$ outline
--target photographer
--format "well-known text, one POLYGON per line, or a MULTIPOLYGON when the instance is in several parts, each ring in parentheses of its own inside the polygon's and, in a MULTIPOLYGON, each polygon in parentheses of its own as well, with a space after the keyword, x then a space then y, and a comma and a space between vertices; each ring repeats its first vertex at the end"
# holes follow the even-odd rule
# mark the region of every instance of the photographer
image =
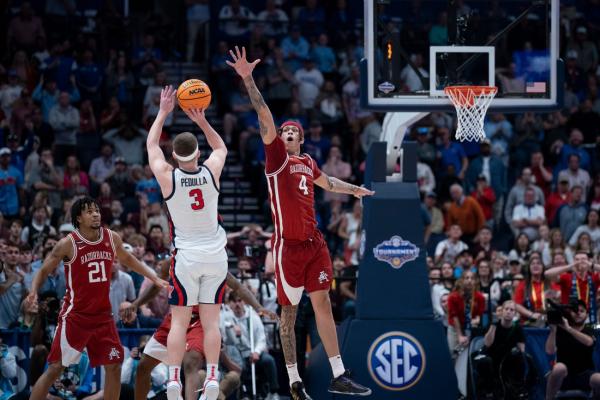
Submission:
POLYGON ((499 309, 496 316, 499 320, 491 325, 484 338, 485 349, 482 355, 475 357, 474 365, 478 375, 477 383, 479 395, 484 398, 492 398, 499 393, 494 393, 494 389, 501 388, 503 383, 510 382, 510 385, 505 385, 504 390, 508 392, 495 397, 511 398, 509 391, 517 397, 525 387, 526 380, 527 362, 524 356, 525 340, 523 330, 519 323, 514 321, 516 310, 515 302, 507 299, 499 309))
POLYGON ((554 399, 559 390, 579 390, 588 391, 593 390, 594 399, 600 398, 600 374, 595 372, 593 357, 595 341, 593 330, 585 325, 588 315, 585 301, 577 300, 567 306, 559 309, 564 316, 556 318, 553 311, 549 312, 548 319, 550 326, 550 332, 545 347, 546 353, 550 355, 556 354, 556 363, 548 376, 546 394, 546 399, 554 399))
MULTIPOLYGON (((121 381, 122 385, 121 390, 121 399, 133 398, 137 369, 145 347, 150 337, 146 335, 142 335, 139 339, 138 347, 133 347, 130 352, 128 357, 123 363, 121 371, 121 381)), ((166 391, 167 372, 168 373, 166 365, 162 363, 153 368, 150 375, 151 381, 151 389, 146 397, 151 399, 156 397, 159 393, 166 391)))

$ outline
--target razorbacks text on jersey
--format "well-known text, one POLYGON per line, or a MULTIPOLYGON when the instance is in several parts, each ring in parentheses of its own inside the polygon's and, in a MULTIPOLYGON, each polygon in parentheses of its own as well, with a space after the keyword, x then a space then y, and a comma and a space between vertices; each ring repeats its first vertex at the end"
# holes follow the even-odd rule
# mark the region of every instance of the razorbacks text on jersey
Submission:
POLYGON ((194 252, 206 255, 205 262, 221 261, 226 242, 226 234, 223 228, 219 225, 218 216, 218 203, 219 191, 211 171, 205 165, 201 165, 194 173, 176 168, 172 171, 173 186, 172 193, 165 199, 169 213, 169 219, 172 243, 175 249, 194 250, 194 252), (210 258, 218 254, 219 260, 210 258))
POLYGON ((266 167, 265 171, 267 177, 271 202, 271 208, 276 237, 281 237, 287 241, 305 241, 312 237, 315 233, 317 226, 315 215, 314 188, 314 181, 321 176, 321 172, 316 163, 308 154, 298 155, 288 155, 283 140, 278 136, 271 144, 265 145, 266 159, 266 167))
POLYGON ((64 317, 71 313, 86 316, 96 316, 106 315, 110 317, 112 313, 109 297, 112 268, 115 257, 115 249, 110 230, 100 227, 100 238, 94 242, 87 241, 77 230, 71 232, 68 236, 72 243, 73 249, 73 258, 64 263, 66 283, 66 291, 60 317, 64 317))

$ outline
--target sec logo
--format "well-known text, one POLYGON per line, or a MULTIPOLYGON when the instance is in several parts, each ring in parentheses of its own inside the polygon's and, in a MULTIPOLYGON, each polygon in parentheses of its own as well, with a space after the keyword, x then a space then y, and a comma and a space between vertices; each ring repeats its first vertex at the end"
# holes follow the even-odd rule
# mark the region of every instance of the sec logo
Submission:
POLYGON ((415 385, 421 378, 424 372, 426 364, 426 357, 423 348, 416 338, 403 332, 397 331, 393 331, 380 336, 372 344, 368 353, 367 361, 369 371, 373 379, 378 385, 387 390, 400 391, 408 389, 415 385))

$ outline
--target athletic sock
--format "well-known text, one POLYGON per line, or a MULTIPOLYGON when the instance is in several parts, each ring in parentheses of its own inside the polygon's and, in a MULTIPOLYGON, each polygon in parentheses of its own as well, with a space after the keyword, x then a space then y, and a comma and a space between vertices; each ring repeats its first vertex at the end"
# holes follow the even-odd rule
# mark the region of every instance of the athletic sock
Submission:
POLYGON ((288 373, 290 388, 294 382, 300 382, 302 381, 299 374, 296 363, 292 364, 286 364, 286 368, 288 373))
POLYGON ((174 381, 180 383, 181 383, 180 376, 180 366, 175 365, 177 366, 168 366, 168 381, 174 381))
POLYGON ((213 379, 218 381, 219 377, 219 375, 218 364, 208 364, 207 362, 207 370, 206 368, 207 374, 207 379, 213 379))
POLYGON ((333 373, 333 377, 336 378, 344 374, 345 370, 342 360, 341 355, 336 355, 338 356, 330 357, 329 360, 333 373))

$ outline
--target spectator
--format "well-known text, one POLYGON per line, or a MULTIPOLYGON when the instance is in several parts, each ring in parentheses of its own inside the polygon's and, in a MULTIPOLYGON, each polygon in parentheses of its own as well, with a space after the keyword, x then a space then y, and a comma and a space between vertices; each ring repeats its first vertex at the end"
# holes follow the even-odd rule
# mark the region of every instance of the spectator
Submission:
POLYGON ((75 154, 77 142, 77 133, 80 123, 80 115, 78 110, 74 107, 70 105, 70 96, 68 92, 61 92, 58 99, 58 104, 52 107, 49 112, 49 122, 55 132, 55 156, 61 167, 65 158, 70 155, 75 154))
POLYGON ((56 231, 54 227, 50 225, 50 219, 47 207, 43 205, 40 205, 33 208, 32 213, 32 218, 30 224, 23 229, 21 235, 21 240, 35 250, 44 243, 47 237, 56 235, 56 231))
POLYGON ((246 6, 241 6, 239 0, 230 0, 230 4, 223 6, 219 12, 220 30, 233 42, 245 42, 248 38, 252 25, 251 23, 255 18, 254 14, 246 6))
MULTIPOLYGON (((53 384, 49 391, 48 399, 53 400, 58 400, 62 399, 69 400, 81 398, 88 398, 93 392, 93 368, 90 367, 90 360, 87 351, 83 351, 78 363, 70 365, 64 369, 61 375, 53 384)), ((99 390, 97 395, 103 398, 103 391, 99 390)))
POLYGON ((507 120, 504 114, 495 112, 497 113, 490 113, 486 118, 484 126, 486 137, 490 140, 492 152, 502 159, 505 165, 508 165, 509 142, 510 144, 514 133, 512 124, 507 120))
POLYGON ((575 51, 577 54, 577 65, 582 71, 586 72, 595 71, 598 65, 598 51, 594 42, 588 39, 588 32, 586 26, 578 26, 575 30, 575 34, 567 45, 567 51, 575 51))
MULTIPOLYGON (((139 342, 138 346, 131 348, 128 359, 127 357, 123 363, 121 370, 121 383, 122 385, 121 392, 122 397, 126 393, 130 395, 134 393, 135 379, 138 365, 142 354, 149 339, 148 335, 144 335, 139 337, 139 342)), ((151 380, 151 387, 147 398, 153 398, 166 390, 166 385, 168 374, 168 370, 166 365, 160 362, 151 372, 150 378, 151 380)))
POLYGON ((516 236, 514 247, 510 250, 509 255, 509 262, 516 260, 521 266, 526 263, 529 258, 531 251, 531 242, 528 237, 525 233, 521 233, 516 236))
POLYGON ((599 219, 600 213, 598 210, 590 209, 587 214, 586 219, 585 225, 582 225, 577 228, 569 240, 569 244, 571 247, 575 246, 581 234, 585 233, 589 234, 592 242, 592 251, 595 253, 600 253, 600 232, 599 219))
POLYGON ((137 183, 136 188, 136 193, 139 195, 145 195, 148 200, 148 204, 161 203, 162 197, 158 183, 151 170, 149 165, 144 165, 144 178, 137 183))
POLYGON ((78 66, 76 76, 76 81, 82 98, 91 100, 95 103, 97 103, 101 100, 100 91, 103 80, 103 72, 99 64, 94 61, 94 54, 91 49, 84 50, 81 62, 78 66))
POLYGON ((25 195, 23 187, 24 183, 23 177, 20 171, 10 164, 11 150, 5 147, 0 148, 0 211, 5 218, 12 219, 25 214, 25 195))
POLYGON ((47 193, 48 201, 52 210, 60 210, 62 206, 61 195, 63 180, 54 164, 54 158, 50 149, 42 149, 40 155, 39 164, 33 167, 28 178, 26 185, 30 192, 37 191, 43 191, 47 193))
POLYGON ((306 0, 305 7, 300 8, 297 18, 298 25, 302 27, 303 35, 311 37, 317 37, 324 29, 326 21, 325 20, 325 11, 317 2, 317 0, 306 0))
POLYGON ((556 168, 559 171, 569 168, 569 157, 571 154, 575 154, 579 155, 579 166, 584 169, 589 170, 591 166, 591 163, 589 154, 582 146, 584 139, 582 131, 574 127, 570 132, 569 139, 569 143, 563 144, 562 140, 558 140, 551 149, 559 155, 559 162, 556 168))
POLYGON ((43 25, 42 20, 34 14, 34 10, 29 2, 23 2, 21 5, 20 13, 12 18, 9 23, 7 33, 7 40, 9 49, 14 49, 33 50, 37 37, 45 37, 45 31, 43 25))
POLYGON ((474 240, 475 245, 470 249, 471 254, 475 259, 477 261, 484 259, 491 260, 493 255, 496 251, 491 243, 493 235, 490 227, 484 226, 479 231, 474 240))
POLYGON ((548 198, 546 204, 546 214, 547 220, 551 223, 555 220, 557 211, 564 205, 569 203, 570 201, 569 180, 565 173, 559 176, 556 191, 551 194, 548 198))
POLYGON ((380 141, 382 129, 382 126, 378 119, 375 115, 371 114, 362 119, 364 126, 359 138, 361 147, 363 154, 367 154, 372 143, 380 141))
POLYGON ((16 244, 20 246, 24 244, 24 243, 21 239, 22 228, 23 222, 19 219, 14 219, 10 224, 8 235, 4 237, 7 243, 12 243, 16 244))
POLYGON ((338 232, 341 237, 346 240, 346 243, 344 251, 345 255, 345 261, 347 265, 358 266, 359 262, 358 257, 358 246, 360 242, 360 232, 362 221, 362 206, 360 200, 355 200, 352 210, 352 212, 345 213, 338 232))
POLYGON ((560 288, 562 304, 569 304, 571 297, 583 301, 586 307, 595 312, 590 312, 590 322, 595 323, 597 317, 595 313, 597 309, 596 304, 596 292, 600 284, 600 275, 596 271, 599 269, 597 264, 593 264, 590 260, 587 252, 579 252, 575 254, 573 263, 568 265, 560 266, 555 266, 545 271, 545 276, 550 279, 557 279, 560 288))
POLYGON ((442 297, 448 295, 453 290, 454 284, 454 270, 451 263, 443 262, 440 271, 440 278, 438 283, 434 283, 431 289, 432 302, 434 313, 434 315, 447 318, 447 313, 442 306, 442 297))
POLYGON ((568 168, 559 172, 559 180, 566 178, 569 183, 569 189, 571 189, 575 186, 579 186, 584 190, 584 196, 587 192, 591 183, 589 174, 587 171, 580 168, 580 160, 579 155, 575 154, 571 154, 568 159, 568 168))
POLYGON ((583 190, 581 186, 574 186, 571 190, 571 195, 570 202, 562 206, 557 212, 557 224, 560 228, 561 232, 565 238, 570 238, 578 227, 586 222, 585 220, 587 212, 587 208, 583 201, 583 190))
POLYGON ((505 220, 508 224, 512 224, 512 215, 515 207, 519 204, 524 204, 524 198, 525 190, 530 187, 534 189, 535 193, 535 203, 538 204, 544 205, 545 199, 544 195, 540 188, 535 185, 532 178, 532 172, 529 167, 525 167, 522 171, 520 177, 510 191, 507 198, 504 214, 505 220))
POLYGON ((328 80, 335 78, 337 63, 335 54, 332 48, 328 45, 329 41, 327 34, 321 33, 318 38, 317 42, 314 46, 311 52, 311 57, 315 60, 317 68, 328 80))
POLYGON ((315 68, 315 60, 307 56, 303 61, 303 67, 296 70, 294 74, 294 81, 298 88, 298 98, 303 109, 308 110, 312 109, 315 105, 315 101, 319 94, 320 89, 324 82, 323 74, 319 70, 315 68))
MULTIPOLYGON (((504 197, 507 191, 506 170, 505 166, 499 158, 491 153, 491 142, 486 139, 480 145, 480 155, 471 161, 467 170, 465 181, 468 191, 476 190, 478 181, 482 174, 486 179, 487 183, 490 185, 494 192, 496 199, 494 210, 494 215, 498 215, 501 211, 504 203, 504 197)), ((499 217, 495 217, 496 222, 499 222, 499 217)))
POLYGON ((450 294, 448 298, 448 328, 447 337, 450 351, 455 359, 456 354, 466 348, 471 338, 472 330, 480 325, 482 316, 485 310, 485 299, 482 293, 478 291, 478 285, 475 275, 472 271, 466 271, 463 275, 457 282, 454 289, 450 294))
POLYGON ((100 116, 100 123, 101 131, 105 132, 109 130, 118 128, 120 123, 121 107, 119 100, 114 96, 109 99, 108 103, 108 107, 103 110, 100 116))
POLYGON ((548 355, 556 355, 556 363, 553 367, 547 379, 546 397, 552 400, 560 389, 565 390, 583 390, 587 392, 591 389, 595 398, 600 395, 600 374, 596 373, 593 358, 595 336, 593 331, 585 326, 588 315, 586 303, 581 299, 569 305, 570 310, 567 318, 563 318, 561 323, 550 325, 550 333, 546 341, 545 350, 548 355))
MULTIPOLYGON (((135 79, 133 73, 131 72, 130 61, 124 53, 120 52, 111 54, 111 58, 105 72, 106 76, 105 81, 104 79, 107 95, 110 97, 109 104, 113 97, 117 100, 119 104, 129 105, 132 101, 132 93, 135 83, 135 79)), ((115 116, 119 110, 115 110, 115 116)))
MULTIPOLYGON (((267 78, 268 86, 266 96, 269 101, 270 107, 275 117, 281 117, 284 113, 286 108, 292 97, 292 88, 294 76, 284 60, 284 55, 281 47, 276 47, 271 54, 271 63, 267 67, 267 78)), ((227 66, 228 72, 232 69, 227 66)))
POLYGON ((472 192, 470 197, 476 200, 482 210, 485 222, 488 226, 494 226, 494 220, 493 209, 497 199, 493 188, 488 185, 487 179, 485 175, 481 174, 478 178, 476 187, 472 192))
POLYGON ((544 164, 544 156, 542 152, 538 150, 531 153, 530 160, 530 167, 534 178, 536 183, 540 188, 544 194, 547 199, 551 195, 550 191, 553 178, 552 173, 544 164))
POLYGON ((433 167, 436 159, 436 151, 434 147, 429 143, 429 128, 425 127, 418 127, 416 133, 417 155, 418 160, 422 161, 431 167, 433 167))
MULTIPOLYGON (((579 108, 576 112, 571 115, 568 122, 568 126, 580 130, 583 135, 583 142, 592 144, 596 143, 596 139, 599 133, 598 126, 600 126, 600 115, 593 110, 593 104, 591 98, 588 97, 580 103, 579 108)), ((582 161, 582 168, 589 168, 589 165, 585 165, 582 161)))
POLYGON ((100 150, 100 156, 92 160, 89 171, 89 177, 95 185, 100 185, 106 181, 113 173, 115 168, 115 159, 113 156, 113 149, 111 145, 107 143, 103 143, 100 150))
POLYGON ((19 81, 19 79, 16 70, 10 69, 7 74, 8 79, 7 83, 0 86, 0 107, 4 113, 7 121, 10 120, 13 107, 17 101, 21 96, 21 94, 24 89, 23 85, 19 81))
POLYGON ((516 304, 516 309, 520 316, 523 323, 528 323, 530 326, 541 327, 545 326, 545 314, 547 305, 544 299, 548 297, 549 290, 560 289, 553 286, 548 279, 544 277, 544 267, 540 253, 532 253, 528 262, 528 274, 525 275, 527 278, 519 283, 515 290, 513 298, 516 304))
POLYGON ((531 242, 538 238, 538 228, 546 222, 544 208, 540 205, 535 203, 535 190, 530 187, 524 190, 524 204, 519 204, 513 209, 512 222, 513 233, 516 237, 521 233, 525 233, 531 242))
POLYGON ((155 36, 150 33, 144 34, 142 45, 135 49, 133 53, 132 61, 133 67, 141 71, 147 70, 153 70, 161 65, 163 57, 162 51, 157 47, 155 45, 155 36))
POLYGON ((446 12, 440 12, 437 23, 432 25, 429 31, 428 37, 430 46, 435 46, 439 45, 443 46, 448 44, 448 20, 446 12))
POLYGON ((66 164, 64 170, 64 174, 63 189, 68 189, 72 186, 71 177, 73 176, 77 176, 81 185, 85 187, 89 190, 89 182, 88 177, 86 173, 80 169, 80 165, 79 161, 77 157, 73 155, 67 157, 66 164))
POLYGON ((109 296, 111 304, 113 317, 116 323, 120 318, 120 314, 119 312, 121 304, 126 301, 132 302, 136 299, 136 295, 132 278, 127 273, 123 272, 120 264, 116 259, 112 268, 110 280, 110 291, 109 296))
POLYGON ((464 180, 469 163, 466 155, 461 145, 450 140, 450 131, 446 128, 439 128, 437 131, 441 141, 441 144, 438 149, 438 154, 437 156, 440 161, 440 167, 442 171, 447 171, 447 166, 452 165, 457 173, 457 177, 461 180, 464 180))
POLYGON ((165 244, 165 237, 162 225, 152 225, 149 230, 148 237, 149 238, 148 245, 148 249, 152 251, 156 257, 157 255, 169 253, 169 249, 165 244))
POLYGON ((266 346, 266 340, 264 326, 260 318, 256 312, 250 308, 245 306, 244 301, 235 293, 229 294, 229 306, 231 309, 231 313, 224 313, 221 318, 221 329, 223 340, 228 354, 237 353, 243 362, 242 367, 242 382, 247 379, 250 368, 250 364, 256 364, 257 368, 263 371, 268 380, 268 386, 270 395, 269 399, 278 399, 277 392, 279 388, 276 364, 273 358, 268 352, 266 346), (251 346, 250 337, 250 325, 252 325, 253 332, 254 346, 251 346))
MULTIPOLYGON (((169 296, 167 288, 162 288, 155 297, 146 304, 142 305, 139 310, 142 315, 147 318, 163 319, 169 312, 169 305, 168 300, 169 296)), ((169 269, 171 262, 171 258, 168 256, 164 256, 159 259, 156 269, 160 277, 164 275, 160 275, 160 271, 165 271, 169 269)), ((138 292, 139 293, 144 293, 153 285, 151 281, 146 278, 145 277, 138 292)), ((134 246, 134 248, 138 246, 134 246)))
POLYGON ((245 256, 250 258, 254 268, 256 268, 263 265, 266 251, 264 245, 265 240, 271 237, 271 234, 263 231, 262 227, 255 224, 251 224, 243 227, 241 231, 227 234, 228 246, 234 253, 238 257, 245 256))
POLYGON ((310 50, 308 41, 303 37, 301 35, 300 29, 298 25, 293 25, 290 31, 290 34, 283 39, 281 43, 281 47, 284 59, 287 63, 292 73, 294 73, 301 67, 302 61, 309 57, 309 50, 310 50))
POLYGON ((23 282, 23 276, 17 270, 20 252, 18 245, 9 243, 6 246, 5 254, 2 260, 2 264, 0 272, 0 329, 6 329, 10 328, 18 322, 19 310, 21 302, 26 295, 27 291, 23 282))
POLYGON ((410 63, 405 66, 400 72, 400 76, 403 86, 403 90, 414 92, 425 89, 424 82, 428 82, 429 74, 423 67, 424 61, 422 54, 411 54, 410 59, 410 63))
POLYGON ((274 0, 265 0, 265 9, 258 13, 257 20, 264 24, 264 31, 267 36, 275 37, 279 37, 287 33, 289 20, 287 14, 277 6, 277 2, 274 0))
POLYGON ((133 124, 125 112, 121 112, 120 117, 120 124, 119 128, 109 130, 103 135, 103 139, 113 145, 117 156, 126 157, 129 164, 144 164, 145 150, 144 148, 147 132, 133 124))
POLYGON ((435 250, 435 263, 444 262, 454 263, 457 256, 465 250, 469 250, 467 244, 461 241, 462 230, 459 224, 451 224, 447 233, 448 238, 439 242, 435 250))
POLYGON ((317 163, 318 166, 321 167, 328 155, 331 145, 329 138, 321 136, 322 130, 321 122, 317 119, 313 119, 310 124, 309 135, 304 141, 304 151, 310 155, 317 163))
MULTIPOLYGON (((327 161, 322 165, 321 170, 328 175, 346 181, 352 176, 352 172, 351 165, 342 159, 342 152, 339 146, 332 145, 329 149, 327 159, 327 161)), ((346 204, 350 198, 348 194, 336 193, 326 191, 324 194, 324 201, 326 202, 339 201, 346 204)))
POLYGON ((459 225, 463 233, 462 239, 466 242, 471 243, 475 235, 485 224, 485 218, 481 208, 476 200, 469 196, 465 196, 463 189, 459 184, 453 184, 450 189, 451 197, 453 201, 449 207, 447 213, 448 223, 459 225))
POLYGON ((422 162, 418 161, 417 164, 417 181, 420 193, 423 195, 425 195, 430 192, 434 191, 436 185, 435 178, 434 174, 430 167, 426 164, 422 162))

